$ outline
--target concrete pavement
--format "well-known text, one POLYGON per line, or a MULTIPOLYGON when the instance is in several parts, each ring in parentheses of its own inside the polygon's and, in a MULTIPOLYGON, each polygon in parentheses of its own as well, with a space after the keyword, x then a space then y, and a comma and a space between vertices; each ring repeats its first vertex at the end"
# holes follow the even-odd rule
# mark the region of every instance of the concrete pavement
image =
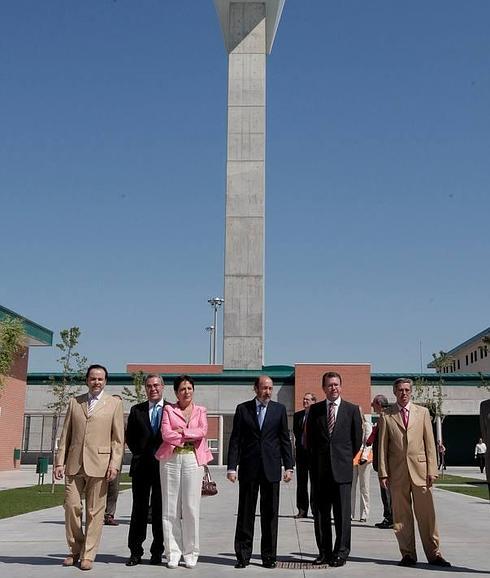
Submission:
MULTIPOLYGON (((272 571, 276 578, 317 576, 327 572, 331 575, 370 578, 385 572, 399 576, 445 576, 455 572, 461 577, 490 576, 490 507, 488 501, 474 498, 438 489, 434 490, 440 532, 442 553, 454 566, 441 571, 426 565, 420 542, 418 546, 420 563, 414 568, 401 568, 396 565, 400 557, 393 531, 376 529, 373 524, 381 520, 381 507, 377 482, 373 474, 371 481, 371 513, 367 524, 353 522, 351 555, 346 566, 341 568, 305 569, 296 567, 302 562, 311 561, 316 555, 312 518, 297 520, 292 517, 296 513, 294 484, 282 484, 279 529, 278 558, 282 565, 290 564, 292 568, 263 569, 260 563, 259 538, 255 542, 252 564, 244 570, 234 570, 233 540, 238 488, 225 480, 225 468, 212 468, 213 475, 218 483, 219 495, 203 499, 201 513, 201 556, 197 567, 193 571, 182 567, 173 571, 176 576, 198 573, 203 578, 228 575, 265 576, 272 571)), ((53 578, 79 575, 79 568, 62 568, 61 563, 67 552, 65 541, 62 506, 0 521, 0 575, 6 577, 53 578)), ((104 527, 102 542, 91 576, 157 576, 171 571, 164 567, 154 567, 146 563, 130 569, 124 565, 129 553, 126 546, 131 504, 131 491, 123 491, 119 498, 116 517, 120 522, 119 527, 104 527)), ((11 474, 0 473, 0 489, 11 483, 26 485, 37 483, 37 477, 32 469, 25 468, 11 474)), ((477 468, 453 469, 446 473, 481 477, 477 468)))

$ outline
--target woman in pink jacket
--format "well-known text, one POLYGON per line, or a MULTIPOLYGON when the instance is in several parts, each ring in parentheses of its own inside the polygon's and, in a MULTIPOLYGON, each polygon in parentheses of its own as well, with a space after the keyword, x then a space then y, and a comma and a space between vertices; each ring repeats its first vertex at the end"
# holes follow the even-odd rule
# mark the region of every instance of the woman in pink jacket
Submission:
POLYGON ((165 405, 162 418, 162 435, 163 441, 156 453, 156 458, 160 460, 160 471, 162 495, 162 509, 164 541, 168 568, 177 568, 183 555, 186 568, 192 568, 196 565, 199 554, 199 517, 201 494, 201 488, 204 466, 213 459, 206 438, 208 428, 206 408, 193 404, 194 383, 191 377, 183 375, 175 379, 174 388, 178 403, 165 405))

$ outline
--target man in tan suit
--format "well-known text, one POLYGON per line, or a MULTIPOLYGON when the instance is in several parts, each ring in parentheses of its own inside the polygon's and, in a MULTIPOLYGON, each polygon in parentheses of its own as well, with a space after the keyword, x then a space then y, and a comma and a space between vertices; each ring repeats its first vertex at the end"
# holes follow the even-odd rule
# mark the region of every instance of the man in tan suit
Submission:
POLYGON ((63 566, 72 566, 80 560, 80 569, 90 570, 96 555, 102 533, 108 481, 115 479, 121 466, 124 447, 123 409, 121 400, 108 395, 104 391, 108 376, 106 368, 100 365, 92 365, 87 369, 86 380, 89 392, 70 400, 65 419, 55 462, 54 477, 59 480, 65 475, 65 523, 66 535, 70 553, 63 562, 63 566), (85 494, 86 516, 85 536, 82 529, 82 514, 81 499, 85 494))
POLYGON ((442 556, 439 549, 439 539, 432 494, 432 485, 437 476, 437 458, 430 416, 427 408, 411 403, 413 381, 406 378, 399 378, 394 382, 393 389, 397 402, 386 410, 380 417, 379 436, 379 460, 378 473, 382 487, 389 487, 391 491, 394 529, 402 556, 399 566, 414 566, 417 560, 415 544, 415 534, 412 507, 416 517, 423 546, 429 564, 442 567, 452 566, 442 556))

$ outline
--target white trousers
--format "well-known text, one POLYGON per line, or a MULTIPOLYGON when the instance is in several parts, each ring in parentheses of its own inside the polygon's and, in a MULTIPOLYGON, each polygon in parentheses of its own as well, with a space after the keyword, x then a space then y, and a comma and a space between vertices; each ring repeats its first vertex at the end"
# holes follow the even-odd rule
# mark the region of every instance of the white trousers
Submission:
POLYGON ((203 467, 199 466, 194 453, 174 453, 169 459, 160 461, 160 470, 162 497, 162 513, 165 553, 169 562, 178 563, 183 554, 185 562, 195 564, 199 554, 199 520, 203 467))
POLYGON ((368 519, 369 514, 370 496, 369 498, 370 486, 370 476, 372 467, 372 463, 364 463, 366 464, 355 466, 353 468, 353 477, 351 495, 351 516, 353 520, 355 516, 356 494, 357 481, 359 481, 360 503, 360 519, 368 519))

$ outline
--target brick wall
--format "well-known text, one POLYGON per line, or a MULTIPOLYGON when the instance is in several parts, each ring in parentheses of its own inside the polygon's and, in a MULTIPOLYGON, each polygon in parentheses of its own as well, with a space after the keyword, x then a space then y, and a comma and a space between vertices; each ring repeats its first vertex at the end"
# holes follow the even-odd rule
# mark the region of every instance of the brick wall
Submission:
POLYGON ((329 371, 334 371, 339 373, 342 377, 342 391, 341 396, 346 400, 361 406, 364 413, 370 413, 371 393, 371 369, 369 364, 295 364, 295 405, 296 411, 302 409, 302 400, 305 393, 308 392, 314 393, 319 401, 323 400, 325 397, 321 384, 323 374, 329 371))
POLYGON ((11 371, 11 375, 6 379, 5 385, 0 395, 0 406, 1 410, 0 419, 0 471, 11 470, 20 466, 20 462, 14 462, 14 449, 21 448, 23 430, 24 412, 26 393, 26 380, 28 360, 28 350, 26 349, 15 361, 11 371))

